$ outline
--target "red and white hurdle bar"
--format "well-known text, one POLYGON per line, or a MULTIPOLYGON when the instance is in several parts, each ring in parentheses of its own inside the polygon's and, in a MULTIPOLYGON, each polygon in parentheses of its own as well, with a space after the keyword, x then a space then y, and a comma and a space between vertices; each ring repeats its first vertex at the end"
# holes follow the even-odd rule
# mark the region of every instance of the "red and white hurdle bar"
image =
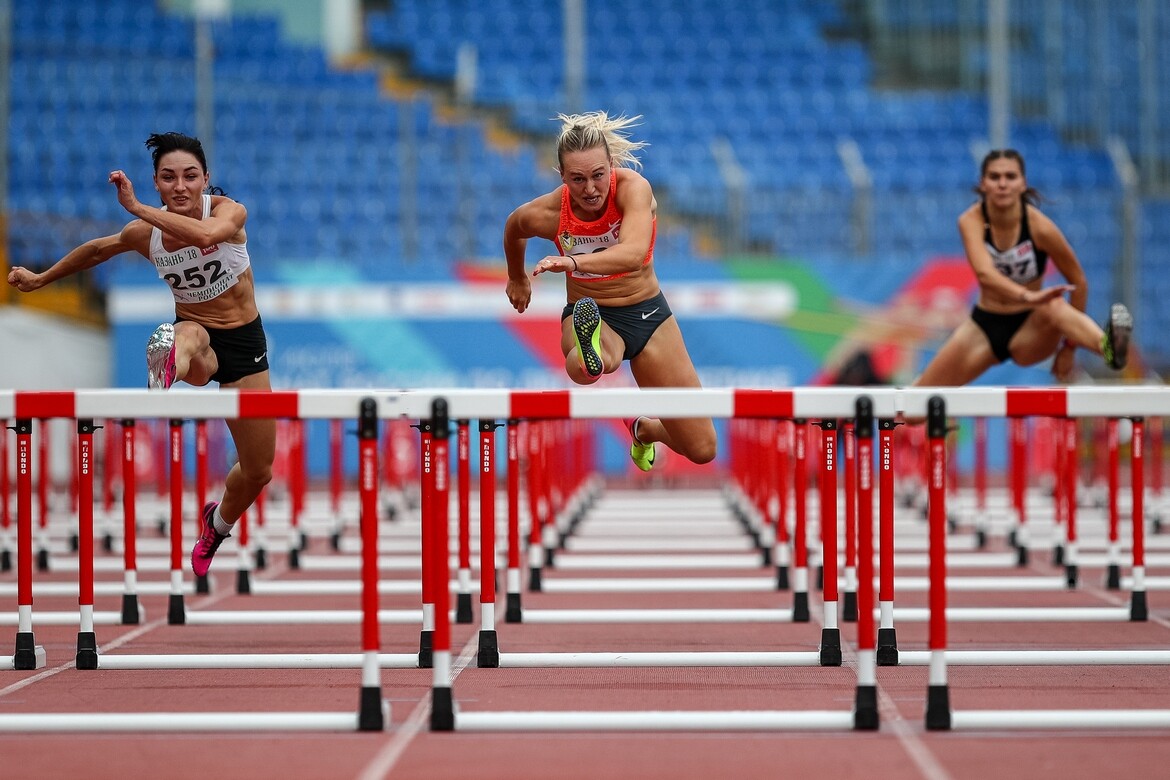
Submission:
MULTIPOLYGON (((800 416, 815 417, 845 417, 841 401, 854 399, 855 391, 843 388, 834 390, 615 391, 589 391, 587 396, 577 391, 452 391, 446 394, 456 402, 460 416, 519 417, 542 419, 570 416, 608 418, 615 415, 654 414, 661 416, 738 416, 764 418, 800 416), (621 402, 613 397, 628 394, 621 402)), ((1149 388, 1114 388, 1077 398, 1076 388, 1049 390, 981 388, 945 391, 957 395, 968 414, 1108 414, 1110 404, 1116 405, 1115 415, 1165 415, 1168 406, 1166 393, 1149 388)), ((155 404, 158 416, 258 417, 287 416, 303 403, 344 404, 345 393, 326 391, 294 391, 271 393, 238 393, 224 391, 217 394, 156 394, 129 399, 135 415, 144 416, 143 406, 155 404), (182 410, 168 405, 184 402, 182 410)), ((28 393, 0 394, 0 414, 19 419, 85 415, 93 406, 95 417, 126 416, 130 410, 101 408, 100 400, 111 401, 107 391, 79 391, 75 393, 28 393), (11 411, 2 408, 7 396, 11 396, 11 411)), ((385 413, 419 417, 420 408, 437 395, 433 392, 393 393, 382 403, 385 413)), ((915 392, 919 401, 929 389, 877 391, 873 394, 882 402, 908 401, 907 412, 914 415, 915 392)), ((1135 558, 1135 582, 1140 579, 1135 558)), ((435 523, 446 534, 445 523, 435 523)), ((446 617, 445 608, 437 612, 446 617)))
MULTIPOLYGON (((435 637, 435 686, 432 710, 432 728, 437 730, 468 729, 571 729, 612 728, 619 724, 645 728, 785 728, 791 725, 789 718, 794 713, 734 713, 735 717, 724 718, 718 713, 484 713, 460 715, 451 692, 450 671, 449 623, 445 627, 440 619, 435 637)), ((932 501, 931 624, 933 637, 943 625, 942 634, 945 638, 945 506, 936 492, 945 488, 942 475, 946 459, 939 460, 940 452, 945 450, 945 421, 936 442, 932 436, 930 457, 932 501)), ((1045 391, 1007 389, 999 392, 998 396, 986 392, 967 395, 959 405, 967 416, 1002 414, 1078 414, 1077 403, 1070 403, 1065 390, 1045 391)), ((1125 412, 1118 410, 1119 414, 1132 415, 1138 410, 1144 415, 1164 415, 1170 398, 1164 391, 1150 393, 1147 389, 1127 389, 1130 401, 1138 399, 1136 404, 1127 403, 1125 412)), ((1118 723, 1160 724, 1165 716, 1161 711, 1144 711, 1138 714, 1118 713, 1118 723)), ((817 713, 815 718, 803 713, 797 715, 803 728, 814 722, 820 727, 841 726, 840 713, 817 713)), ((790 393, 787 399, 758 416, 794 416, 793 402, 798 391, 762 391, 766 393, 790 393)), ((700 413, 689 407, 681 410, 661 400, 652 409, 659 417, 694 416, 700 413)), ((1135 583, 1140 582, 1141 551, 1140 502, 1135 510, 1135 583)), ((908 414, 915 415, 915 404, 926 405, 930 389, 902 391, 908 403, 908 414)), ((609 403, 604 413, 593 415, 584 410, 582 416, 612 417, 646 413, 642 409, 632 410, 609 403)), ((445 441, 448 418, 447 404, 436 404, 435 430, 443 429, 441 436, 445 441)), ((435 525, 437 535, 436 548, 446 550, 446 523, 440 519, 435 525)), ((821 409, 815 416, 840 418, 848 415, 849 409, 821 409)), ((441 555, 442 564, 435 574, 437 584, 447 582, 446 557, 441 555)), ((1155 657, 1127 658, 1127 663, 1161 663, 1163 658, 1155 657)), ((1138 594, 1144 612, 1144 592, 1135 590, 1134 613, 1138 612, 1138 594)), ((1055 716, 1055 722, 1065 724, 1079 720, 1075 716, 1055 716)), ((439 478, 440 489, 445 490, 445 462, 437 467, 444 471, 439 478)), ((928 702, 937 699, 937 686, 932 685, 928 693, 928 702)), ((1095 403, 1085 414, 1100 414, 1103 410, 1095 403)), ((1039 722, 1033 715, 1023 719, 1033 727, 1039 722)), ((929 396, 930 405, 941 404, 941 397, 929 396)), ((867 564, 872 561, 872 547, 863 557, 867 564)), ((440 615, 445 614, 444 601, 435 607, 440 615)), ((938 669, 937 659, 931 658, 932 673, 938 669)), ((866 585, 870 583, 871 572, 864 573, 866 585)), ((538 410, 542 414, 550 414, 551 407, 538 410)), ((867 512, 873 505, 868 500, 864 505, 867 512)), ((446 501, 441 501, 441 512, 445 512, 446 501)), ((719 412, 709 412, 710 416, 720 416, 719 412)), ((745 410, 744 416, 752 416, 752 412, 745 410)), ((860 721, 850 720, 854 728, 860 721)), ((733 397, 738 400, 737 391, 732 391, 733 397)), ((873 614, 868 609, 861 614, 873 614)), ((933 711, 937 713, 938 707, 936 702, 933 711)))
MULTIPOLYGON (((954 712, 950 707, 947 668, 946 545, 946 446, 948 403, 941 395, 932 394, 914 401, 925 401, 925 406, 907 410, 909 414, 925 417, 927 421, 930 558, 929 677, 925 713, 925 725, 928 730, 1007 728, 1041 729, 1104 728, 1170 728, 1170 709, 1063 710, 991 710, 954 712)), ((1135 581, 1139 579, 1138 568, 1142 559, 1142 504, 1144 463, 1141 416, 1134 416, 1134 436, 1133 457, 1135 581)), ((971 411, 960 397, 953 402, 955 416, 969 416, 971 411)), ((1144 590, 1140 603, 1135 589, 1132 609, 1145 619, 1144 590)), ((1039 400, 1044 398, 1038 394, 1032 399, 1039 400)))
MULTIPOLYGON (((273 731, 302 730, 382 730, 389 717, 388 705, 381 694, 377 575, 377 402, 366 393, 323 394, 303 397, 298 393, 232 391, 210 394, 127 391, 19 392, 0 393, 0 417, 17 420, 18 629, 14 656, 0 658, 0 668, 27 670, 45 665, 43 650, 34 644, 32 603, 31 420, 61 417, 79 420, 79 585, 80 627, 75 665, 81 670, 118 664, 100 664, 93 619, 93 514, 92 447, 93 419, 161 417, 175 422, 186 417, 227 419, 288 417, 357 418, 358 424, 362 551, 361 685, 357 712, 217 713, 126 713, 98 715, 91 713, 18 714, 0 716, 0 731, 35 731, 248 730, 273 731)), ((158 668, 149 661, 124 657, 122 668, 158 668)), ((172 533, 180 533, 181 518, 172 515, 172 533)), ((177 457, 172 456, 172 479, 181 479, 181 469, 173 469, 177 457)), ((285 666, 268 660, 255 666, 285 666)), ((178 450, 177 439, 172 438, 172 451, 178 450)))

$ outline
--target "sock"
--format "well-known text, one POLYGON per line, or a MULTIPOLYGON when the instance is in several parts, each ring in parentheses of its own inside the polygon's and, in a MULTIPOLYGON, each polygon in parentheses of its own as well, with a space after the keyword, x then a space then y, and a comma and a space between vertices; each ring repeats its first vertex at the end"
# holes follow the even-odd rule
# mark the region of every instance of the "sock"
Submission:
POLYGON ((645 443, 640 440, 637 433, 641 417, 637 417, 631 427, 631 431, 634 441, 638 444, 644 446, 645 443))
POLYGON ((218 504, 213 511, 213 526, 217 533, 225 536, 230 534, 234 525, 223 520, 218 504))

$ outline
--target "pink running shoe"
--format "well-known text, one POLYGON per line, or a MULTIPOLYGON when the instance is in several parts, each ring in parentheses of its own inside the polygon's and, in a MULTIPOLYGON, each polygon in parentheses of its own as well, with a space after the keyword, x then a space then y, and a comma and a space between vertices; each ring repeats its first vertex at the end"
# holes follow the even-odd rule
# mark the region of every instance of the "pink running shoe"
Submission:
POLYGON ((208 573, 212 559, 222 543, 231 534, 221 534, 215 530, 213 518, 215 508, 218 506, 218 502, 209 502, 204 505, 201 515, 202 523, 202 531, 192 551, 191 560, 192 569, 197 576, 203 577, 208 573))
POLYGON ((162 323, 153 333, 147 343, 148 389, 167 389, 174 383, 176 375, 174 325, 170 323, 162 323))

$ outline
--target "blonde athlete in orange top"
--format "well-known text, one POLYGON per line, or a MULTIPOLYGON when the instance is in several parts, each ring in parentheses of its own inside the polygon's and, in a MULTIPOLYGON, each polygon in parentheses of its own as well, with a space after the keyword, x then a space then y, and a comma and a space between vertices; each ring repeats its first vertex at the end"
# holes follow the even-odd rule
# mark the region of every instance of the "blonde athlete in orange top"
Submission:
MULTIPOLYGON (((556 145, 562 186, 514 209, 505 223, 503 245, 508 267, 507 297, 520 314, 530 305, 532 288, 525 266, 527 239, 542 238, 554 243, 560 253, 540 259, 531 276, 552 272, 566 274, 567 305, 562 316, 562 347, 567 375, 578 384, 592 384, 604 373, 616 372, 627 359, 638 387, 701 387, 699 379, 688 353, 680 329, 660 289, 653 262, 657 206, 650 183, 635 169, 641 165, 634 153, 645 145, 628 139, 624 131, 641 117, 609 117, 604 111, 558 116, 562 126, 556 145)), ((656 441, 700 465, 714 460, 717 447, 715 427, 709 418, 663 419, 641 417, 625 421, 633 439, 630 455, 638 467, 647 471, 653 466, 656 441)))

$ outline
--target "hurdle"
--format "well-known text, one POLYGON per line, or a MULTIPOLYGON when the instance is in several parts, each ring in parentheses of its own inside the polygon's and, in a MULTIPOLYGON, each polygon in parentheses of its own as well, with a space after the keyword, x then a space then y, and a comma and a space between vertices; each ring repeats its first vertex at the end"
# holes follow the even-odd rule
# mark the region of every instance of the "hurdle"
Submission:
MULTIPOLYGON (((929 388, 904 390, 905 412, 926 418, 928 445, 929 530, 931 546, 931 580, 928 639, 929 650, 924 659, 917 655, 914 660, 929 667, 924 727, 929 730, 1008 728, 1045 729, 1096 728, 1164 728, 1170 726, 1170 710, 1013 710, 953 711, 950 705, 947 666, 950 656, 947 646, 946 550, 944 540, 946 529, 946 446, 948 404, 956 416, 1004 414, 1019 416, 1041 413, 1070 417, 1096 415, 1106 410, 1134 416, 1134 500, 1135 578, 1140 577, 1142 527, 1141 498, 1144 487, 1142 479, 1142 416, 1165 414, 1170 408, 1170 394, 1147 388, 1115 388, 1115 392, 1097 390, 1092 394, 1078 393, 1076 388, 1046 389, 1019 388, 987 393, 974 389, 942 395, 929 388)), ((1081 657, 1081 663, 1115 663, 1128 656, 1128 663, 1164 664, 1167 654, 1103 654, 1089 651, 1081 657)), ((999 662, 1043 664, 1074 663, 1075 655, 1038 652, 1027 654, 1007 652, 998 655, 999 662)), ((1144 593, 1134 589, 1132 605, 1133 619, 1146 619, 1144 593)), ((997 654, 975 653, 965 656, 954 655, 955 662, 991 663, 997 654)))
MULTIPOLYGON (((31 732, 79 731, 336 730, 382 731, 389 718, 389 706, 381 694, 380 670, 387 659, 380 653, 377 580, 377 452, 378 402, 366 393, 222 390, 216 393, 81 390, 69 392, 0 391, 0 418, 15 418, 20 450, 27 453, 32 419, 67 418, 78 420, 79 495, 80 625, 75 665, 78 670, 105 668, 169 668, 163 657, 105 656, 98 651, 92 616, 93 600, 92 576, 93 534, 92 421, 98 417, 155 417, 170 420, 172 499, 172 538, 181 541, 181 503, 181 468, 176 469, 180 439, 181 415, 198 419, 223 418, 321 417, 331 419, 356 415, 359 427, 359 488, 361 495, 364 554, 361 629, 362 652, 329 659, 319 655, 280 657, 262 653, 253 658, 223 655, 203 668, 237 666, 255 668, 289 668, 300 662, 311 668, 356 666, 361 668, 358 708, 352 712, 230 713, 125 713, 100 715, 92 713, 21 714, 0 716, 0 731, 31 732)), ((27 456, 18 470, 18 558, 21 562, 20 626, 12 667, 30 670, 44 665, 43 654, 34 655, 31 595, 31 478, 27 456)))
MULTIPOLYGON (((436 520, 432 527, 436 557, 430 570, 436 583, 436 627, 434 635, 431 728, 436 731, 552 730, 588 730, 621 728, 711 730, 741 729, 768 730, 876 729, 878 725, 873 631, 862 629, 855 707, 853 711, 667 712, 551 712, 529 713, 499 712, 462 712, 456 705, 452 688, 448 588, 438 587, 449 580, 447 504, 447 441, 451 416, 462 417, 464 410, 458 399, 436 397, 433 402, 431 428, 434 451, 436 520)), ((733 391, 705 395, 697 391, 659 390, 626 392, 579 394, 569 390, 542 394, 512 393, 493 418, 544 418, 637 416, 652 413, 662 416, 696 416, 695 404, 704 407, 696 413, 720 416, 790 417, 795 392, 733 391)), ((696 654, 606 654, 576 654, 575 661, 589 665, 708 665, 717 660, 733 665, 764 665, 770 660, 778 664, 782 654, 774 654, 772 659, 752 653, 719 656, 696 654)), ((831 636, 836 624, 824 628, 822 653, 810 653, 798 661, 808 665, 822 665, 824 651, 840 653, 839 635, 831 636)), ((871 514, 863 525, 860 543, 872 566, 871 514)), ((871 571, 865 570, 859 597, 865 610, 870 610, 871 571)), ((859 431, 864 419, 873 428, 872 401, 858 401, 859 431)), ((861 507, 862 514, 872 511, 872 485, 867 471, 860 479, 869 507, 861 507)), ((506 666, 510 655, 491 648, 499 666, 506 666)), ((848 396, 839 395, 835 397, 834 417, 848 396)), ((489 582, 486 558, 481 582, 489 582)), ((531 664, 545 663, 545 658, 529 657, 531 664)), ((864 457, 873 460, 867 441, 864 457)), ((488 637, 481 635, 481 648, 488 637)))

